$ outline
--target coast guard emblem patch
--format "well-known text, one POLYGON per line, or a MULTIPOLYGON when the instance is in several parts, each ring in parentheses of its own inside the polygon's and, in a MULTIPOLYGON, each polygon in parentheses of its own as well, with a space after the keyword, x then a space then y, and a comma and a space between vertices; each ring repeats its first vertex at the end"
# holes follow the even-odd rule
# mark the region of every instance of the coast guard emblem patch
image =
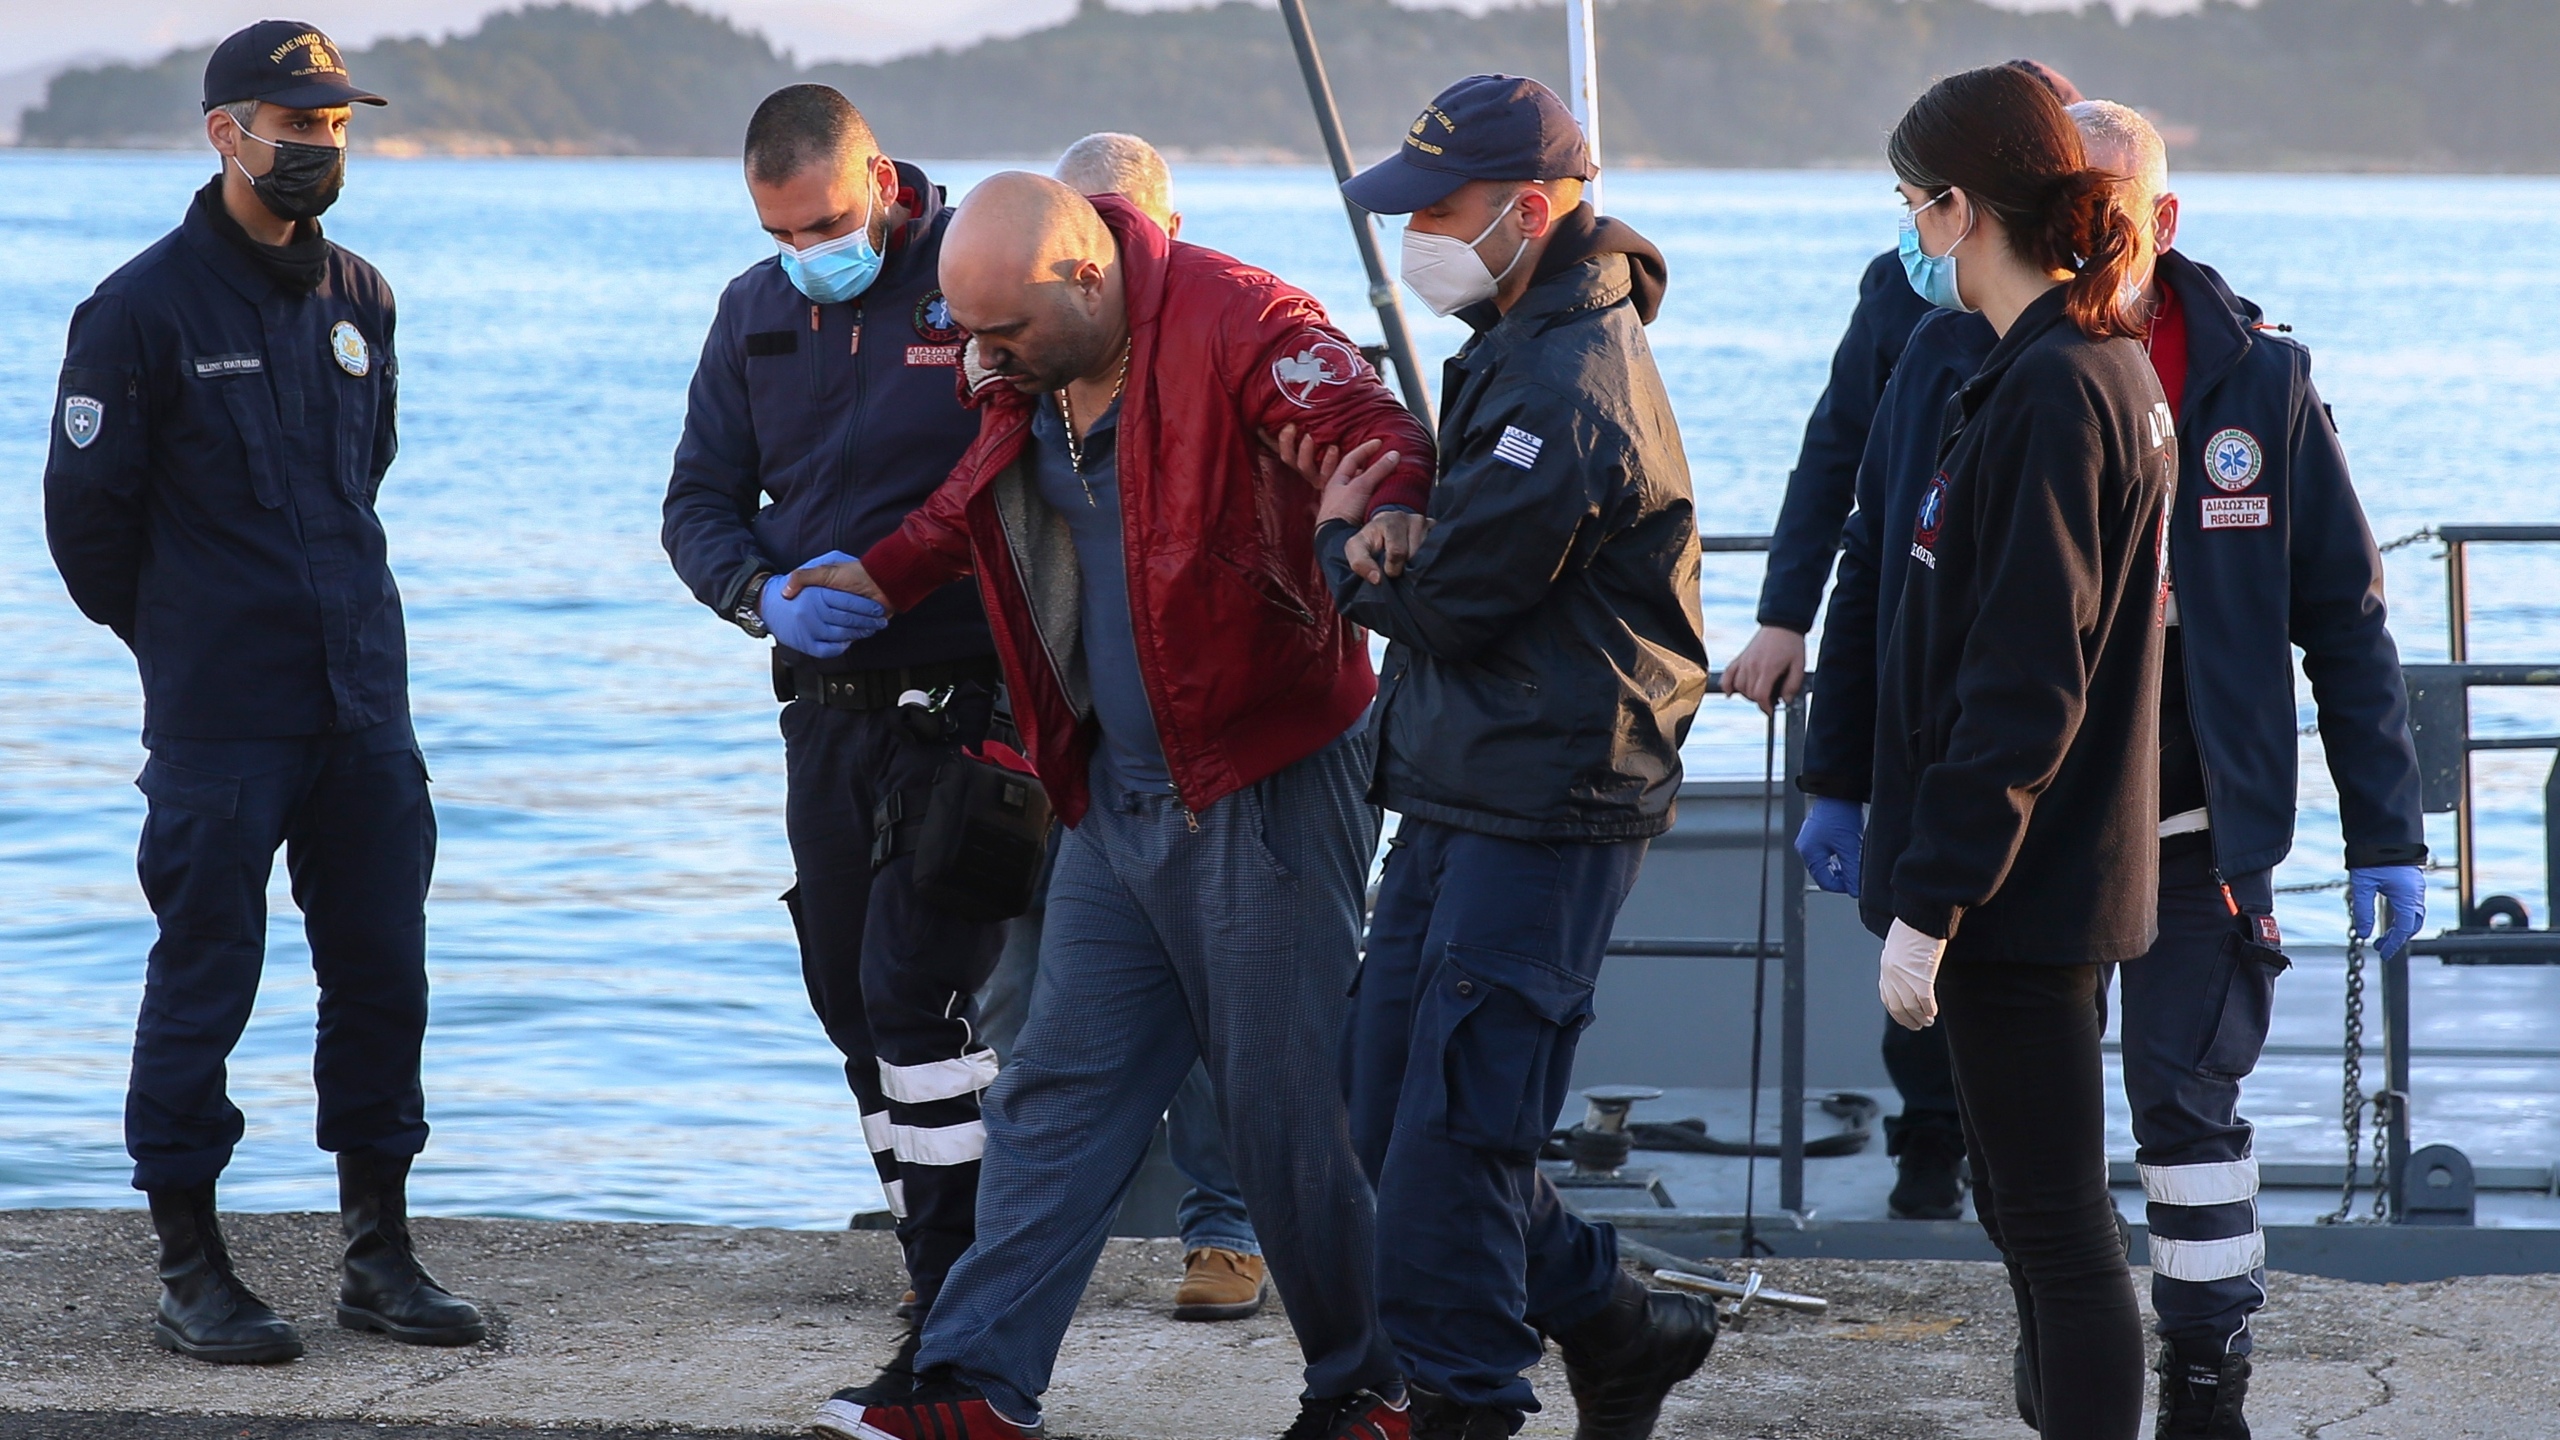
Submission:
POLYGON ((64 397, 62 422, 65 435, 76 448, 85 449, 97 438, 103 423, 103 403, 90 396, 74 394, 64 397))
POLYGON ((352 322, 340 319, 331 329, 329 339, 331 352, 337 364, 350 376, 361 378, 368 373, 370 366, 369 350, 365 338, 352 322))
POLYGON ((2247 431, 2234 427, 2217 431, 2205 445, 2204 455, 2207 477, 2219 488, 2227 492, 2246 490, 2263 473, 2264 459, 2262 445, 2247 431))
POLYGON ((913 327, 922 340, 934 346, 955 345, 962 339, 963 332, 952 320, 949 306, 943 292, 939 288, 928 291, 917 303, 912 314, 913 327))

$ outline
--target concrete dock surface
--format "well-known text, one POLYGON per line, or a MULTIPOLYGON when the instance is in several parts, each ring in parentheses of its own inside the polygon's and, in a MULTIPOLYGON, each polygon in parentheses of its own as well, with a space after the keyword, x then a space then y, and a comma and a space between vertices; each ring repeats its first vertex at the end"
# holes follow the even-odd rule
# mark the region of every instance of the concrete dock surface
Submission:
MULTIPOLYGON (((462 1351, 404 1347, 332 1324, 336 1217, 316 1214, 238 1214, 225 1222, 243 1278, 303 1329, 310 1354, 289 1366, 217 1368, 163 1352, 149 1338, 155 1246, 141 1211, 0 1211, 0 1436, 79 1440, 227 1437, 231 1440, 634 1440, 641 1435, 790 1435, 832 1389, 867 1378, 894 1345, 901 1270, 889 1235, 591 1223, 420 1219, 421 1256, 449 1287, 489 1309, 489 1341, 462 1351)), ((1657 1434, 1699 1440, 2018 1440, 2028 1434, 2010 1403, 2011 1305, 1998 1267, 1980 1262, 1764 1261, 1770 1284, 1828 1297, 1827 1318, 1757 1310, 1720 1342, 1706 1369, 1675 1392, 1657 1434)), ((2278 1274, 2260 1334, 2251 1416, 2260 1437, 2547 1437, 2560 1433, 2560 1276, 2489 1277, 2384 1287, 2278 1274)), ((1050 1433, 1079 1440, 1223 1440, 1276 1435, 1294 1417, 1299 1359, 1276 1304, 1249 1321, 1186 1325, 1167 1316, 1181 1265, 1175 1241, 1112 1241, 1065 1346, 1047 1403, 1050 1433)), ((1552 1356, 1534 1375, 1547 1405, 1523 1435, 1569 1437, 1574 1423, 1560 1368, 1552 1356)))

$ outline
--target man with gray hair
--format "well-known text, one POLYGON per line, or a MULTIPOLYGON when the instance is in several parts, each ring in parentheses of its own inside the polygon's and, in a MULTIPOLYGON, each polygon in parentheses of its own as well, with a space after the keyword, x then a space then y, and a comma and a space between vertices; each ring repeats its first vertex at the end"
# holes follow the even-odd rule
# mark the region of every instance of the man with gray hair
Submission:
POLYGON ((2182 431, 2181 473, 2168 536, 2172 581, 2162 688, 2159 935, 2150 953, 2120 969, 2124 1073, 2148 1209, 2160 1350, 2159 1436, 2244 1440, 2250 1315, 2265 1303, 2264 1239, 2256 1218, 2257 1171, 2238 1093, 2266 1041, 2275 977, 2287 964, 2272 909, 2271 871, 2292 846, 2298 748, 2290 643, 2301 647, 2341 811, 2354 934, 2372 935, 2376 894, 2390 902, 2380 953, 2396 953, 2418 930, 2424 906, 2421 794, 2396 648, 2386 627, 2382 567, 2304 347, 2278 335, 2210 269, 2174 250, 2179 214, 2160 135, 2144 117, 2121 105, 2095 100, 2071 107, 2094 164, 2128 175, 2156 262, 2144 274, 2150 350, 2182 431))
POLYGON ((1140 136, 1118 132, 1097 132, 1077 140, 1062 154, 1053 172, 1057 180, 1087 195, 1117 192, 1165 229, 1169 238, 1179 239, 1184 217, 1172 208, 1170 171, 1158 150, 1140 136))

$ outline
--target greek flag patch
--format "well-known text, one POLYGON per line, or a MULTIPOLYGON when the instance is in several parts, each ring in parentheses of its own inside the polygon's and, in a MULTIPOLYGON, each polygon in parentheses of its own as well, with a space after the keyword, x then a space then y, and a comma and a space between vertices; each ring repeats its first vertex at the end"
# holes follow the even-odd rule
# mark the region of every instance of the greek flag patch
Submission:
POLYGON ((1513 426, 1507 426, 1493 448, 1495 457, 1523 469, 1532 468, 1543 446, 1542 438, 1513 426))

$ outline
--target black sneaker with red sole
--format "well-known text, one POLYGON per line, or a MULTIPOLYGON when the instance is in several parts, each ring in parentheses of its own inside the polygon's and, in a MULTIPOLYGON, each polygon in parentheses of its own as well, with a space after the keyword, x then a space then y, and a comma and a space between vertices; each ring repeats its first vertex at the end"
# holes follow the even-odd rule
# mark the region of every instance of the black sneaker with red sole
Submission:
POLYGON ((1042 1440, 1047 1431, 1035 1420, 1026 1428, 997 1412, 977 1388, 938 1376, 921 1380, 902 1394, 882 1395, 869 1386, 840 1391, 823 1404, 808 1426, 813 1433, 842 1440, 1042 1440))

